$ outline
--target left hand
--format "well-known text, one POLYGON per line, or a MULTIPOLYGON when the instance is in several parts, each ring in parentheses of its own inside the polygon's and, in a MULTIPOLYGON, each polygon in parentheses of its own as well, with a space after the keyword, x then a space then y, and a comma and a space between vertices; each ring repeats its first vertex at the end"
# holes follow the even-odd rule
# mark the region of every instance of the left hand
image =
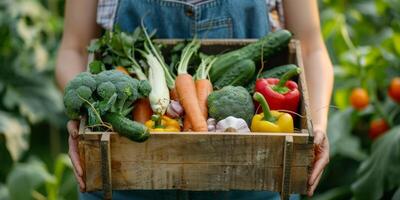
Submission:
POLYGON ((318 128, 316 127, 314 130, 314 150, 315 156, 314 160, 313 169, 310 177, 308 183, 308 190, 307 194, 310 198, 313 195, 322 175, 324 169, 329 162, 329 143, 328 138, 324 129, 318 128))

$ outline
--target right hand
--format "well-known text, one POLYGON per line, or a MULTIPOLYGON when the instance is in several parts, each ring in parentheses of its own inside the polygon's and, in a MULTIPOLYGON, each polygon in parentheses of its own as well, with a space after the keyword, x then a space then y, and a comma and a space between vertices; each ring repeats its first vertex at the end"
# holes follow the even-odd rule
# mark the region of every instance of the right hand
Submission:
POLYGON ((68 153, 73 165, 73 169, 75 176, 76 179, 79 184, 79 187, 81 192, 85 191, 85 184, 83 180, 83 170, 80 164, 79 154, 78 149, 78 143, 79 121, 75 120, 69 120, 67 124, 67 128, 69 133, 69 137, 68 141, 69 145, 69 151, 68 153))

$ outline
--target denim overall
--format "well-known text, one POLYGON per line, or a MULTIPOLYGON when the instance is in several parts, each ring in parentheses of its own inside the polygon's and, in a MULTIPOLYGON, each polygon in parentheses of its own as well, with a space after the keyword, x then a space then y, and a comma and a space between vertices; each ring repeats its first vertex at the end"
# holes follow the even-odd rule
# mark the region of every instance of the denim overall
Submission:
MULTIPOLYGON (((149 32, 156 30, 156 34, 157 38, 184 38, 189 39, 195 36, 202 39, 211 38, 259 38, 269 33, 268 6, 265 0, 204 0, 193 4, 186 0, 119 0, 119 4, 117 10, 114 24, 119 26, 124 31, 131 32, 137 27, 141 25, 142 18, 145 25, 149 32)), ((189 200, 222 200, 226 199, 235 200, 265 200, 269 199, 276 200, 280 199, 278 193, 263 191, 208 191, 204 192, 192 191, 166 190, 132 190, 128 191, 113 191, 113 199, 122 200, 189 200)), ((94 192, 90 193, 80 193, 80 199, 91 200, 103 198, 102 192, 94 192)), ((299 195, 295 195, 290 199, 299 199, 299 195)))

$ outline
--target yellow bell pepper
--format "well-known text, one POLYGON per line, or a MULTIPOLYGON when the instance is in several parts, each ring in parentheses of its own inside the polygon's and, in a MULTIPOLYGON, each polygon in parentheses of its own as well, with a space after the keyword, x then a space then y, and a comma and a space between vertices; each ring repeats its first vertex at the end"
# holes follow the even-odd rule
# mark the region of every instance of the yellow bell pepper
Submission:
POLYGON ((167 116, 162 116, 162 117, 158 115, 153 115, 150 121, 145 122, 145 126, 149 128, 150 132, 180 132, 180 126, 178 121, 167 116))
POLYGON ((255 101, 259 102, 262 107, 263 111, 263 113, 255 115, 252 120, 251 129, 252 132, 294 132, 294 125, 292 116, 290 114, 276 111, 270 111, 268 104, 262 94, 256 92, 253 97, 255 101))

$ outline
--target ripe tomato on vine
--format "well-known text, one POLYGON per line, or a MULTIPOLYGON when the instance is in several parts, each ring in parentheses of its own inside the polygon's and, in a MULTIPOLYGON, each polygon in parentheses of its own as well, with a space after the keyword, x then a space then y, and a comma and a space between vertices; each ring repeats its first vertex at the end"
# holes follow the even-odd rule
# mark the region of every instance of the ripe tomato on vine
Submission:
POLYGON ((369 97, 368 93, 365 89, 361 88, 356 88, 351 91, 350 100, 350 102, 353 108, 357 110, 362 110, 368 106, 369 102, 369 97))

